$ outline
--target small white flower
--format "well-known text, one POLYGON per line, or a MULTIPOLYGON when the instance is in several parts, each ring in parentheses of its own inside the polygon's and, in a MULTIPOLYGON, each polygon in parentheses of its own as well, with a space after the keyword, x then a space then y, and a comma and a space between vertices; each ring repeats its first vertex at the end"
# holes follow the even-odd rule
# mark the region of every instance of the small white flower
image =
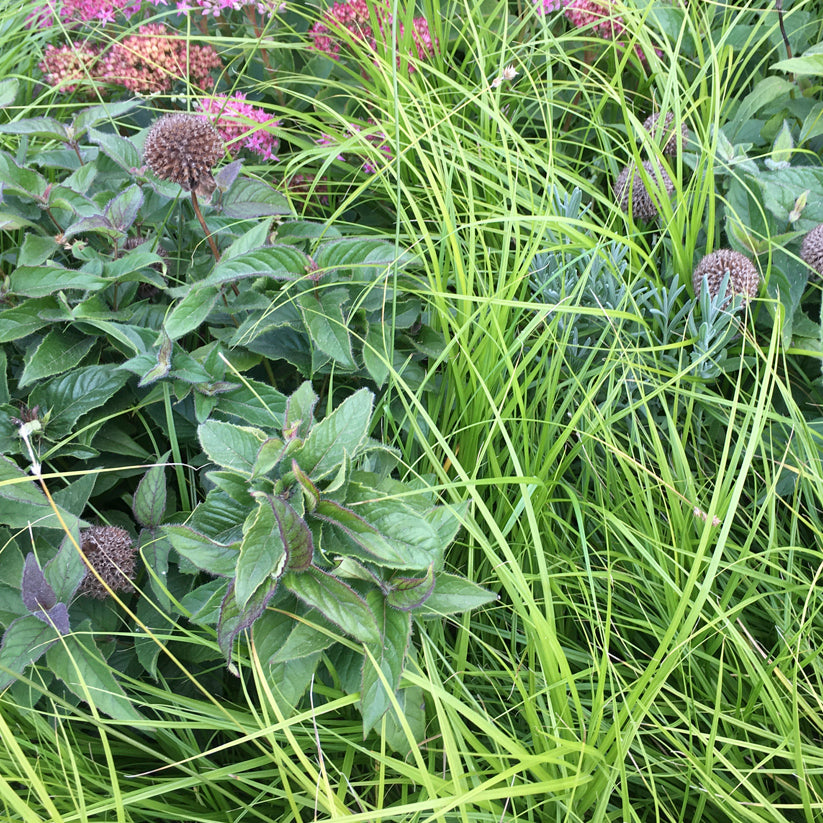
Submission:
POLYGON ((514 65, 510 65, 504 68, 501 76, 502 80, 509 81, 513 80, 518 74, 517 70, 515 69, 514 65))

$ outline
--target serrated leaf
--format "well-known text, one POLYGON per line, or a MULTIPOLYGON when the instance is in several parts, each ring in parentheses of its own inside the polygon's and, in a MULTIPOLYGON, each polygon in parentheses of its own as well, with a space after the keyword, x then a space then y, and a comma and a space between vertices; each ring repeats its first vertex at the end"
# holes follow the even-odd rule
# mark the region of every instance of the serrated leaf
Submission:
POLYGON ((35 170, 20 166, 8 152, 0 151, 0 183, 5 191, 15 193, 29 199, 42 200, 49 186, 48 181, 35 170))
POLYGON ((286 446, 280 438, 272 437, 264 441, 259 450, 252 472, 253 477, 261 477, 266 475, 278 464, 285 454, 286 446))
POLYGON ((226 577, 233 577, 235 572, 237 559, 239 555, 239 543, 225 544, 211 538, 188 526, 174 526, 168 525, 163 527, 163 531, 176 551, 183 557, 198 568, 217 576, 226 577))
POLYGON ((90 142, 98 146, 102 152, 127 172, 132 173, 142 165, 137 149, 132 141, 117 134, 101 132, 92 127, 88 127, 88 138, 90 142))
POLYGON ((434 591, 417 612, 425 617, 431 617, 464 612, 487 604, 496 600, 497 595, 462 577, 441 572, 436 577, 434 591))
POLYGON ((51 647, 48 652, 47 662, 49 667, 71 692, 81 700, 93 704, 97 710, 117 720, 132 723, 138 722, 143 723, 143 718, 133 705, 112 673, 112 668, 102 656, 89 632, 77 633, 63 638, 62 642, 51 647))
POLYGON ((142 190, 138 185, 133 184, 110 200, 105 208, 105 213, 116 229, 126 233, 136 219, 144 200, 142 190))
POLYGON ((128 374, 113 369, 108 365, 80 367, 66 374, 50 379, 47 383, 38 385, 32 390, 29 401, 31 405, 39 405, 44 409, 51 409, 50 434, 53 428, 57 437, 59 432, 66 433, 80 416, 105 404, 128 381, 128 374))
POLYGON ((365 438, 370 424, 374 398, 369 389, 361 389, 344 400, 329 416, 313 426, 301 449, 293 455, 302 469, 315 483, 338 468, 343 459, 344 454, 354 456, 365 438))
POLYGON ((21 305, 0 312, 0 343, 10 342, 27 336, 60 319, 67 320, 71 319, 67 312, 59 306, 56 299, 51 297, 23 301, 21 305))
POLYGON ((390 693, 396 693, 399 686, 411 634, 411 614, 388 608, 379 592, 371 592, 368 601, 373 611, 377 614, 381 629, 381 638, 378 644, 368 646, 371 656, 367 654, 363 666, 360 703, 364 736, 373 729, 391 706, 390 693), (385 685, 380 675, 381 671, 387 682, 385 685))
POLYGON ((18 383, 21 388, 41 380, 68 371, 80 363, 95 344, 95 338, 78 334, 70 330, 54 329, 46 335, 30 355, 27 354, 23 371, 18 383))
POLYGON ((297 302, 301 309, 305 325, 315 345, 323 352, 347 369, 356 369, 356 363, 353 356, 350 336, 343 317, 342 304, 347 296, 345 291, 335 289, 319 291, 315 290, 300 294, 297 302))
POLYGON ((316 610, 310 610, 308 614, 303 614, 301 608, 301 614, 293 615, 291 631, 280 646, 269 658, 269 663, 273 664, 310 656, 325 650, 344 638, 339 633, 337 627, 325 619, 316 610))
POLYGON ((398 248, 395 244, 381 239, 357 238, 338 238, 325 243, 319 248, 314 258, 318 267, 323 270, 331 270, 339 268, 354 268, 355 279, 360 280, 365 279, 358 276, 358 270, 368 280, 372 280, 375 274, 383 273, 387 267, 393 264, 398 268, 408 265, 416 260, 415 256, 398 248))
POLYGON ((222 197, 221 210, 226 217, 237 219, 247 219, 267 216, 284 215, 290 215, 292 211, 286 198, 281 193, 262 181, 244 177, 236 180, 229 190, 222 197))
POLYGON ((27 118, 10 123, 0 125, 0 133, 7 134, 26 135, 68 142, 69 136, 66 127, 59 121, 52 117, 44 116, 43 117, 27 118))
MULTIPOLYGON (((286 400, 285 396, 272 386, 250 379, 246 379, 244 385, 238 388, 221 395, 219 409, 220 414, 234 417, 246 424, 265 428, 282 426, 286 400)), ((0 329, 2 329, 2 315, 0 315, 0 329)))
POLYGON ((815 53, 797 57, 789 58, 772 64, 770 67, 779 71, 789 72, 796 75, 823 75, 823 53, 815 53))
POLYGON ((264 277, 289 281, 296 280, 305 275, 309 261, 308 257, 293 246, 278 244, 250 251, 218 262, 205 280, 201 281, 201 285, 218 285, 229 282, 256 277, 264 277))
POLYGON ((277 581, 272 580, 258 588, 245 606, 241 608, 235 597, 233 583, 231 583, 221 605, 217 636, 218 646, 226 658, 229 670, 236 675, 240 673, 232 661, 232 650, 235 639, 241 631, 251 628, 255 621, 264 613, 266 605, 276 592, 277 581))
POLYGON ((286 550, 277 521, 271 506, 267 500, 259 501, 251 519, 244 527, 244 533, 236 568, 234 596, 240 609, 244 608, 255 591, 270 577, 277 578, 282 572, 287 560, 286 550))
POLYGON ((72 125, 75 139, 79 140, 89 127, 105 121, 111 121, 142 105, 144 101, 140 99, 132 99, 123 101, 101 103, 81 110, 73 120, 72 125))
POLYGON ((213 308, 219 292, 217 287, 196 287, 173 308, 163 325, 171 340, 176 340, 196 329, 207 319, 213 308))
POLYGON ((282 576, 283 585, 305 603, 319 611, 324 617, 343 631, 360 642, 369 643, 379 643, 380 635, 374 614, 364 600, 350 587, 342 581, 313 567, 303 572, 288 572, 282 576))
POLYGON ((165 463, 170 453, 166 452, 160 459, 159 464, 149 469, 140 481, 134 495, 132 507, 133 513, 138 523, 145 528, 156 528, 162 521, 167 505, 167 492, 165 476, 165 463))
POLYGON ((310 381, 305 381, 286 400, 283 428, 284 436, 287 440, 297 438, 304 438, 309 431, 313 422, 314 412, 318 399, 310 381))
POLYGON ((11 622, 3 635, 0 651, 0 666, 3 670, 0 674, 0 689, 4 689, 13 682, 17 676, 22 675, 27 667, 38 660, 58 640, 59 635, 55 628, 30 615, 26 615, 11 622))
POLYGON ((291 571, 302 571, 309 567, 313 559, 314 551, 314 544, 311 531, 305 521, 286 500, 277 495, 266 495, 274 513, 280 533, 280 538, 286 550, 287 558, 287 568, 291 571))
POLYGON ((67 269, 61 266, 20 266, 12 272, 9 278, 9 291, 14 294, 30 297, 41 297, 72 289, 77 289, 85 291, 97 291, 109 285, 107 280, 97 275, 81 270, 75 270, 67 269))
POLYGON ((198 427, 198 435, 202 448, 213 462, 222 467, 234 470, 251 477, 258 451, 262 443, 267 439, 265 433, 258 428, 241 426, 209 419, 198 427))

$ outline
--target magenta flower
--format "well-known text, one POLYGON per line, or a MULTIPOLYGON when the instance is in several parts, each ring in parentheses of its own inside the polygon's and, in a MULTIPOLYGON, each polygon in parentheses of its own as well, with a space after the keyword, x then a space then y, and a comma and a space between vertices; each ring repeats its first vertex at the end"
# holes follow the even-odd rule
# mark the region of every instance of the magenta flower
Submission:
POLYGON ((536 6, 538 6, 538 13, 542 14, 546 14, 560 9, 563 5, 564 0, 534 0, 536 6))
MULTIPOLYGON (((338 60, 342 50, 350 38, 361 42, 374 51, 377 47, 377 40, 371 24, 373 11, 381 35, 391 30, 393 18, 388 9, 388 3, 383 0, 371 0, 372 7, 368 0, 341 0, 334 3, 309 30, 313 49, 324 53, 333 59, 338 60)), ((436 44, 430 34, 428 22, 424 17, 418 17, 413 20, 412 35, 418 58, 424 60, 434 54, 436 44)), ((403 25, 399 27, 399 36, 403 36, 403 25)), ((410 65, 409 72, 414 71, 414 67, 410 65)))
POLYGON ((217 129, 233 156, 244 147, 266 160, 277 161, 275 154, 279 146, 279 141, 271 130, 279 126, 280 122, 274 120, 264 109, 256 108, 246 101, 245 93, 238 93, 231 97, 223 95, 200 99, 197 104, 199 111, 211 117, 217 129), (255 124, 265 127, 255 129, 255 124))

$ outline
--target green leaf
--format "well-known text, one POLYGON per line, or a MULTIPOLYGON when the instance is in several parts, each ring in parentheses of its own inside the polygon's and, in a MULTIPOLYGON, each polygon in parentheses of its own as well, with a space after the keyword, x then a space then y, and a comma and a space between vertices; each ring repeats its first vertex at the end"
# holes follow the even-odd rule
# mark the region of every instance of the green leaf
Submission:
POLYGON ((0 651, 0 689, 5 689, 20 675, 22 675, 27 667, 38 660, 60 636, 55 628, 30 615, 26 615, 10 623, 3 636, 0 651))
POLYGON ((313 654, 283 662, 274 663, 269 668, 268 677, 271 689, 280 703, 294 709, 310 684, 322 657, 322 652, 313 654))
POLYGON ((164 327, 171 340, 176 340, 199 327, 207 318, 211 312, 220 290, 215 286, 207 287, 198 286, 188 293, 174 308, 170 313, 165 322, 164 327))
POLYGON ((143 105, 144 101, 138 98, 122 101, 101 103, 81 110, 74 119, 72 125, 75 139, 80 139, 89 127, 105 121, 112 122, 117 118, 131 111, 135 108, 143 105))
MULTIPOLYGON (((280 428, 282 424, 286 402, 285 396, 272 386, 247 378, 243 386, 220 395, 219 413, 233 417, 247 424, 264 428, 273 427, 280 428)), ((0 315, 0 328, 2 328, 2 315, 0 315)))
POLYGON ((279 192, 264 182, 241 176, 222 197, 221 208, 223 214, 227 217, 237 219, 248 219, 266 216, 283 215, 290 215, 292 211, 286 198, 279 192))
POLYGON ((336 642, 343 639, 338 633, 336 627, 315 611, 307 615, 295 615, 291 622, 293 626, 287 637, 269 659, 269 663, 278 663, 313 655, 326 649, 336 642))
POLYGON ((406 730, 398 718, 394 707, 387 713, 384 731, 384 737, 389 746, 396 751, 407 755, 413 746, 420 745, 425 737, 426 731, 425 697, 422 689, 418 686, 409 686, 400 690, 397 695, 398 708, 404 722, 412 736, 412 740, 408 739, 406 730))
POLYGON ((315 256, 315 261, 320 270, 331 270, 339 268, 354 269, 355 280, 372 280, 379 274, 385 274, 387 267, 395 263, 398 268, 408 265, 416 260, 415 256, 401 250, 393 243, 378 239, 356 238, 339 238, 323 244, 315 256))
POLYGON ((337 470, 345 455, 354 456, 366 437, 371 420, 374 397, 368 389, 361 389, 344 400, 330 415, 314 425, 302 448, 293 455, 302 469, 315 483, 327 475, 337 470))
MULTIPOLYGON (((40 487, 31 476, 23 472, 19 467, 6 457, 0 457, 0 523, 14 528, 26 528, 30 525, 63 531, 63 527, 40 487)), ((58 510, 63 520, 69 528, 75 528, 79 525, 88 525, 83 521, 79 521, 75 515, 58 506, 58 510)))
POLYGON ((18 384, 21 388, 43 379, 68 371, 79 364, 95 344, 95 338, 77 334, 71 330, 54 329, 38 344, 31 354, 27 354, 23 371, 18 384))
POLYGON ((771 64, 771 68, 781 71, 803 76, 810 75, 823 75, 823 53, 815 53, 811 54, 787 59, 771 64))
POLYGON ((73 270, 58 266, 21 266, 14 270, 9 278, 9 291, 14 294, 30 297, 42 297, 70 289, 77 289, 85 291, 97 291, 109 285, 107 280, 90 272, 79 270, 73 270))
POLYGON ((149 469, 140 481, 134 495, 132 507, 133 513, 138 523, 145 528, 155 528, 161 524, 167 505, 167 491, 165 477, 165 462, 169 455, 169 451, 159 458, 158 464, 149 469))
POLYGON ((10 123, 0 125, 0 133, 7 134, 26 135, 64 142, 68 142, 69 137, 67 128, 59 121, 51 117, 43 116, 44 117, 26 118, 10 123))
POLYGON ((329 500, 321 500, 312 515, 325 521, 340 530, 353 546, 344 541, 334 546, 334 552, 376 562, 385 567, 401 569, 424 569, 439 559, 440 546, 433 528, 418 516, 398 509, 391 505, 380 512, 358 508, 357 512, 329 500), (368 515, 378 516, 378 525, 370 522, 368 515))
POLYGON ((102 406, 120 389, 124 386, 128 379, 128 373, 115 370, 109 365, 98 365, 78 368, 66 374, 50 379, 47 383, 37 385, 31 392, 29 403, 51 411, 52 416, 49 425, 50 435, 54 429, 55 436, 67 433, 82 414, 102 406))
POLYGON ((399 686, 411 634, 412 626, 410 613, 398 611, 388 607, 380 593, 373 590, 368 598, 368 603, 377 616, 381 627, 381 638, 379 644, 367 645, 372 657, 367 654, 363 666, 360 707, 363 720, 364 736, 373 729, 391 706, 390 693, 396 693, 399 686), (380 676, 381 671, 387 682, 388 690, 380 676))
POLYGON ((15 78, 11 77, 0 81, 0 108, 8 107, 14 103, 19 89, 19 81, 15 78))
POLYGON ((70 314, 52 297, 27 300, 17 307, 0 311, 0 344, 25 337, 42 328, 60 320, 71 320, 70 314))
POLYGON ((299 572, 308 568, 313 560, 314 550, 314 544, 311 531, 305 521, 286 500, 277 495, 264 495, 271 505, 280 533, 280 539, 286 550, 287 558, 287 568, 291 571, 299 572))
POLYGON ((51 237, 45 237, 35 234, 27 234, 20 249, 17 261, 20 266, 39 266, 54 255, 60 248, 56 241, 51 237))
POLYGON ((493 602, 498 598, 495 594, 462 577, 441 572, 436 577, 434 590, 429 598, 425 602, 418 613, 422 613, 424 617, 431 617, 464 612, 493 602))
POLYGON ((347 634, 364 643, 379 643, 380 635, 374 614, 364 600, 350 587, 338 579, 316 568, 312 567, 303 572, 287 572, 282 578, 284 586, 306 604, 316 609, 327 619, 347 634))
POLYGON ((254 427, 239 426, 214 420, 209 420, 198 426, 198 436, 202 447, 211 461, 224 468, 232 469, 250 477, 261 445, 267 439, 264 432, 254 427))
POLYGON ((99 131, 92 127, 88 127, 88 137, 90 142, 98 146, 102 152, 127 172, 133 173, 142 165, 139 153, 132 141, 117 134, 99 131))
POLYGON ((293 246, 278 244, 243 253, 227 259, 221 259, 201 285, 218 285, 228 282, 256 277, 265 277, 281 280, 292 281, 304 276, 310 261, 308 257, 293 246))
POLYGON ((234 596, 240 609, 244 608, 255 591, 270 577, 276 578, 280 576, 285 566, 287 558, 286 549, 271 505, 266 500, 258 502, 257 508, 244 525, 244 533, 236 568, 234 596))
POLYGON ((8 152, 0 151, 0 181, 5 192, 12 192, 29 199, 42 199, 49 186, 48 182, 44 177, 34 170, 20 166, 8 152))
POLYGON ((392 340, 390 336, 384 337, 384 327, 382 323, 370 323, 362 350, 362 354, 365 367, 378 387, 382 386, 388 378, 392 356, 392 340))
POLYGON ((344 290, 334 289, 319 291, 315 290, 302 293, 298 299, 306 328, 317 347, 347 369, 355 369, 357 365, 353 356, 350 336, 343 317, 342 305, 347 295, 344 290))
POLYGON ((289 396, 286 402, 283 426, 284 437, 288 440, 294 438, 304 438, 310 430, 313 420, 314 412, 318 399, 310 381, 305 381, 289 396))
POLYGON ((66 636, 61 643, 52 645, 48 652, 47 661, 49 667, 71 692, 81 700, 93 704, 97 710, 117 720, 132 723, 138 722, 143 723, 144 719, 131 702, 114 676, 112 668, 102 656, 91 634, 87 631, 66 636))
POLYGON ((163 531, 177 552, 198 568, 220 577, 233 577, 235 572, 237 560, 239 553, 238 543, 226 544, 210 538, 188 526, 174 526, 168 525, 163 527, 163 531))

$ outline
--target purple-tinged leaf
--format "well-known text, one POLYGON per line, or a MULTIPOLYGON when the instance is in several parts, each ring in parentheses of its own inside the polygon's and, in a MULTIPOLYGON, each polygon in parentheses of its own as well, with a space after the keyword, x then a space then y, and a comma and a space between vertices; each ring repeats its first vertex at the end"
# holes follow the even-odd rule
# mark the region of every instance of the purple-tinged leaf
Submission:
POLYGON ((31 613, 39 611, 47 611, 57 604, 57 598, 55 592, 47 582, 39 563, 33 553, 29 552, 26 557, 22 576, 21 591, 24 606, 31 613))
POLYGON ((222 167, 215 176, 215 180, 217 188, 220 192, 225 192, 232 186, 240 172, 242 165, 242 159, 238 159, 222 167))
POLYGON ((387 596, 387 603, 394 608, 403 611, 409 611, 420 606, 427 600, 434 590, 435 580, 433 565, 431 565, 424 577, 409 577, 395 576, 389 581, 391 588, 387 596))
POLYGON ((275 593, 278 581, 270 580, 265 585, 260 586, 245 606, 241 609, 235 597, 234 586, 231 582, 221 605, 217 631, 218 646, 225 656, 230 671, 235 675, 239 675, 239 671, 232 661, 232 650, 234 641, 240 632, 250 628, 257 619, 264 613, 266 605, 275 593))
POLYGON ((138 185, 133 184, 110 200, 105 208, 105 214, 117 230, 125 232, 130 228, 136 219, 144 199, 142 190, 138 185))
POLYGON ((309 568, 312 562, 314 553, 314 544, 311 531, 305 521, 286 500, 277 495, 266 496, 272 507, 279 528, 281 540, 286 549, 287 561, 286 568, 291 571, 299 572, 309 568))
POLYGON ((59 601, 54 607, 46 611, 40 610, 32 613, 32 615, 47 624, 54 627, 63 637, 71 633, 71 629, 69 615, 67 605, 59 601))

